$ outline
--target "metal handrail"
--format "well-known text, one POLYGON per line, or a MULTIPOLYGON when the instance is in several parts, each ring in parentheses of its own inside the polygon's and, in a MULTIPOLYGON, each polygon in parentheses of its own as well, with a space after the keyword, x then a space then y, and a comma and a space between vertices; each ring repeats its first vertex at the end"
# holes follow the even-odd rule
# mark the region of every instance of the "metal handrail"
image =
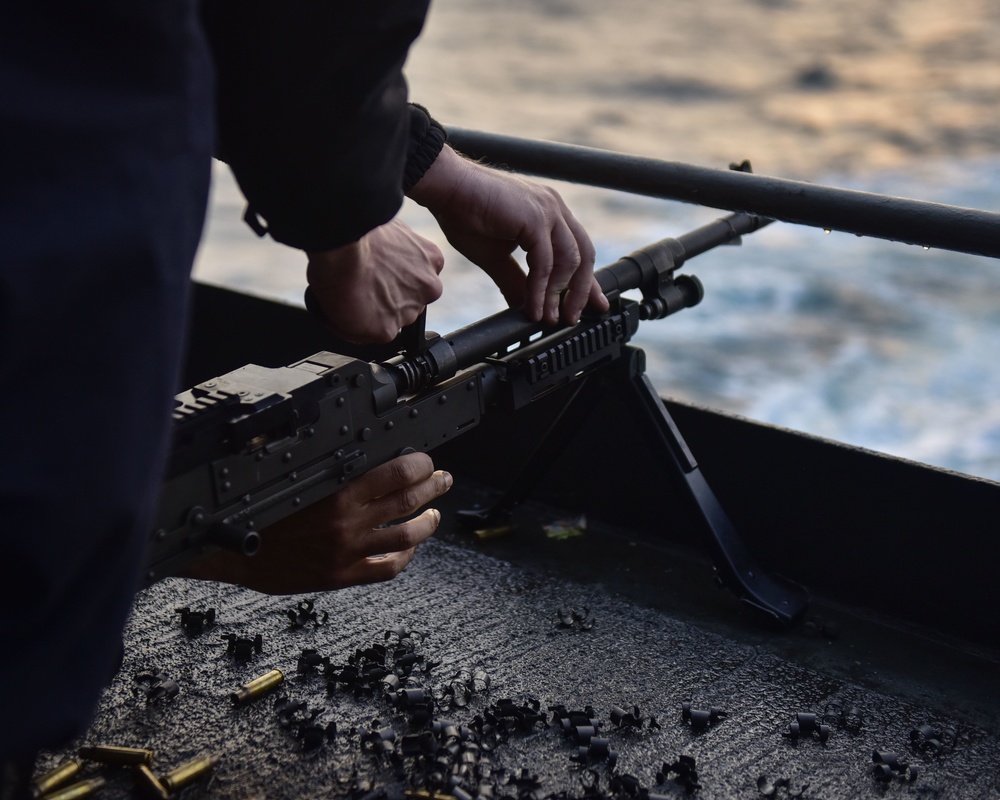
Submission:
POLYGON ((733 211, 743 211, 786 222, 975 255, 1000 258, 1000 213, 771 177, 732 170, 707 168, 587 147, 496 134, 448 126, 449 143, 464 155, 527 174, 733 211))

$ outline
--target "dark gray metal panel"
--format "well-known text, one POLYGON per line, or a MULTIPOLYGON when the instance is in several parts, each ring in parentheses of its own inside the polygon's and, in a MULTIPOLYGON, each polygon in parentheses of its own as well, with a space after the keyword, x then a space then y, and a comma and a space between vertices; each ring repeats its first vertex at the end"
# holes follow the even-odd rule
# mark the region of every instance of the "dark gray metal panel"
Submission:
POLYGON ((830 598, 920 624, 944 635, 954 635, 995 647, 1000 645, 1000 598, 996 591, 997 566, 1000 562, 1000 484, 974 478, 702 409, 674 403, 670 406, 709 477, 731 508, 747 540, 765 563, 830 598))

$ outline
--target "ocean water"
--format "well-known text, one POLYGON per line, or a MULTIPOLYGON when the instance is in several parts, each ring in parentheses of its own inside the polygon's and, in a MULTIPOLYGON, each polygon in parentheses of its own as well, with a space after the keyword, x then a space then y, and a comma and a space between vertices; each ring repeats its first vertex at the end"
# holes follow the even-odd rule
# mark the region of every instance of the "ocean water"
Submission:
MULTIPOLYGON (((778 223, 745 237, 740 247, 721 247, 688 262, 683 271, 697 275, 706 288, 703 303, 664 320, 643 323, 635 342, 646 351, 650 378, 662 394, 851 444, 990 479, 1000 478, 1000 261, 778 223)), ((201 279, 292 303, 301 303, 304 270, 302 255, 252 235, 238 219, 243 200, 223 168, 218 169, 212 213, 196 274, 201 279)), ((664 236, 675 236, 724 214, 720 211, 585 187, 557 184, 594 239, 599 267, 664 236)), ((858 180, 829 175, 828 184, 987 209, 1000 208, 1000 158, 926 164, 920 174, 887 172, 858 180)), ((449 248, 424 210, 407 204, 402 213, 404 220, 446 249, 445 295, 429 309, 428 327, 444 334, 504 308, 500 294, 480 271, 449 248)))
MULTIPOLYGON (((651 378, 663 393, 821 436, 974 475, 1000 480, 1000 261, 897 244, 777 223, 747 238, 739 249, 720 248, 693 261, 687 266, 706 286, 703 304, 656 324, 643 325, 638 339, 648 352, 651 378)), ((933 185, 936 201, 989 209, 1000 208, 1000 159, 941 165, 933 185)), ((928 189, 900 174, 885 174, 859 188, 928 198, 928 189)))

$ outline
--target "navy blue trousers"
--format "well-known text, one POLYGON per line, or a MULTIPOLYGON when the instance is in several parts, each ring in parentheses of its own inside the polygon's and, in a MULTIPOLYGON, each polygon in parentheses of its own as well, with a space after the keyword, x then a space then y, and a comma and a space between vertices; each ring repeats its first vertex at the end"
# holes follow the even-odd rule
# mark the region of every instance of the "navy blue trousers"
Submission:
POLYGON ((44 3, 15 0, 5 8, 0 33, 0 764, 25 763, 38 748, 57 745, 86 728, 100 693, 120 660, 121 634, 135 591, 164 458, 170 406, 183 349, 189 274, 204 219, 211 157, 211 71, 193 0, 97 0, 44 3))

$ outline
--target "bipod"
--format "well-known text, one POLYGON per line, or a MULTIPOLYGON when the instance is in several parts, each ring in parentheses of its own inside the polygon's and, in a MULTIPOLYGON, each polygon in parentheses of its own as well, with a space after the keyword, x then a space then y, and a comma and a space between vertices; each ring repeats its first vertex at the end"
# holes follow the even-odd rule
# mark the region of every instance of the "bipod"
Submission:
POLYGON ((489 508, 459 511, 459 516, 464 524, 477 527, 493 527, 504 523, 517 505, 527 497, 543 474, 579 431, 584 429, 587 419, 611 380, 620 380, 627 401, 641 419, 654 452, 663 455, 664 466, 676 475, 690 500, 703 534, 707 537, 720 583, 735 593, 744 604, 770 621, 786 626, 800 620, 808 603, 800 587, 779 582, 761 570, 751 555, 705 477, 675 422, 645 373, 645 354, 639 348, 627 347, 626 357, 617 361, 606 370, 599 370, 579 381, 547 432, 534 447, 500 498, 489 508), (622 370, 616 376, 611 370, 622 370))

